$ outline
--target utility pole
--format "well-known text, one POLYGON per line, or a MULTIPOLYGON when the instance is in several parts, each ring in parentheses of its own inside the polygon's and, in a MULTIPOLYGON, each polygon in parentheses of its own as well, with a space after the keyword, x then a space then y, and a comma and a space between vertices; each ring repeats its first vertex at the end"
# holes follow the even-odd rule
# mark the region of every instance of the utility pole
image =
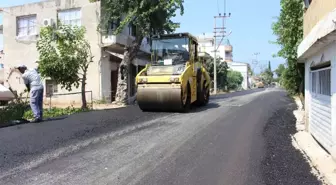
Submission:
POLYGON ((225 28, 226 30, 225 23, 225 19, 231 16, 231 13, 230 13, 227 15, 225 11, 226 11, 225 8, 226 4, 226 0, 224 0, 224 15, 221 15, 221 13, 218 14, 218 16, 214 16, 214 94, 218 93, 217 92, 217 54, 216 54, 218 49, 217 44, 217 38, 220 37, 222 38, 222 41, 226 35, 226 33, 225 28), (217 27, 217 23, 216 25, 218 19, 222 20, 221 25, 220 27, 217 27))
POLYGON ((255 71, 254 70, 257 65, 258 65, 259 61, 258 60, 258 56, 260 53, 261 52, 256 52, 252 54, 255 56, 255 60, 252 61, 253 67, 252 72, 253 70, 253 74, 255 74, 255 71))

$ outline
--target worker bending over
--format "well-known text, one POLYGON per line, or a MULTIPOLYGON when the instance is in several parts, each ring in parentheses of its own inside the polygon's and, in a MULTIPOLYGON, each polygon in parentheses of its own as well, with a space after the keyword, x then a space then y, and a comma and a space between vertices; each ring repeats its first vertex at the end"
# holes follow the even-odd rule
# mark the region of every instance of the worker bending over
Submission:
POLYGON ((44 89, 40 74, 38 72, 36 69, 29 69, 29 71, 25 65, 21 65, 17 67, 16 68, 23 74, 22 77, 27 88, 30 93, 30 106, 34 115, 34 120, 31 122, 39 122, 43 120, 43 93, 44 89))

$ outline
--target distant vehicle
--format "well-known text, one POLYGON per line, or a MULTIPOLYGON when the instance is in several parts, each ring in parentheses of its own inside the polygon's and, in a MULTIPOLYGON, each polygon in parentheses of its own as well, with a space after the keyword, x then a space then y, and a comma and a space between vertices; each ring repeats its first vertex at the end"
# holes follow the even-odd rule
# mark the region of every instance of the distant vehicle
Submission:
POLYGON ((259 82, 256 84, 258 88, 264 88, 265 86, 266 85, 262 82, 259 82))
POLYGON ((15 98, 14 95, 11 90, 7 88, 1 84, 0 85, 0 106, 7 105, 9 101, 13 100, 15 98))

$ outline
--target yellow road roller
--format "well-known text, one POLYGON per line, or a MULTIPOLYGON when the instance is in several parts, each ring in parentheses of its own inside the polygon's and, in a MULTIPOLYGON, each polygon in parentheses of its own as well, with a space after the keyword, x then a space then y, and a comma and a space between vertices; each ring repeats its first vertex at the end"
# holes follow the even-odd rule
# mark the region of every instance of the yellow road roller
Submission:
POLYGON ((136 97, 137 103, 141 110, 146 111, 162 111, 185 112, 189 111, 191 104, 195 104, 199 106, 205 106, 209 101, 210 77, 204 66, 202 64, 198 57, 198 43, 195 37, 188 33, 176 33, 172 34, 156 35, 151 38, 151 63, 146 65, 147 66, 136 75, 137 96, 136 97))

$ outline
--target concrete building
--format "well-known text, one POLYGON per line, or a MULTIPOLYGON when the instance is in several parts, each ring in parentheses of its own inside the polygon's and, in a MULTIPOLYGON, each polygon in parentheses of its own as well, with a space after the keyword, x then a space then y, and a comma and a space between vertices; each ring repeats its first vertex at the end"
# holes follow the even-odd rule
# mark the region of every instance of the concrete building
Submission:
MULTIPOLYGON (((228 65, 231 70, 237 71, 241 73, 244 79, 242 84, 242 88, 245 89, 249 89, 251 84, 250 75, 247 70, 251 67, 248 63, 237 62, 233 62, 233 47, 228 39, 224 39, 221 44, 218 48, 216 57, 220 58, 224 61, 222 62, 227 62, 228 65)), ((213 60, 214 56, 214 49, 215 51, 214 44, 214 38, 208 35, 204 34, 199 36, 198 35, 199 49, 200 53, 208 53, 211 57, 213 60)))
MULTIPOLYGON (((197 37, 199 44, 198 48, 200 52, 204 52, 209 53, 214 59, 214 49, 215 51, 214 45, 214 41, 213 37, 205 34, 204 34, 197 37)), ((222 45, 216 46, 218 47, 216 55, 218 55, 215 57, 219 57, 221 58, 225 61, 228 62, 232 62, 233 60, 232 51, 233 53, 233 48, 228 39, 224 39, 221 44, 222 45)), ((216 43, 217 45, 220 43, 216 43)))
POLYGON ((304 33, 304 38, 298 48, 298 52, 299 62, 305 64, 305 118, 307 129, 326 150, 336 157, 336 84, 336 72, 335 68, 336 64, 336 28, 335 24, 336 16, 336 0, 330 0, 316 1, 305 0, 306 9, 304 15, 304 21, 303 25, 304 33))
MULTIPOLYGON (((36 43, 39 36, 39 31, 41 27, 53 24, 59 19, 64 24, 84 26, 86 29, 86 38, 90 43, 94 61, 89 67, 88 72, 87 91, 92 91, 92 96, 94 100, 105 99, 112 102, 117 88, 118 71, 118 67, 122 59, 124 46, 129 45, 135 38, 134 26, 126 26, 119 35, 115 35, 111 34, 113 29, 119 24, 117 23, 111 24, 111 29, 107 35, 101 35, 97 30, 100 18, 101 10, 100 1, 91 4, 88 0, 50 0, 41 2, 5 8, 3 8, 3 29, 4 51, 6 51, 5 62, 5 76, 9 74, 10 68, 18 64, 24 64, 31 68, 36 68, 38 64, 35 62, 39 59, 36 43)), ((54 94, 67 93, 68 91, 55 84, 52 79, 45 79, 45 96, 53 94, 53 99, 58 102, 71 103, 80 102, 80 94, 74 95, 58 96, 54 94)), ((129 74, 129 94, 133 95, 135 90, 132 87, 134 83, 134 77, 138 70, 146 64, 148 60, 146 57, 141 59, 139 58, 133 61, 132 68, 129 74)), ((9 82, 12 87, 20 92, 25 88, 19 74, 13 74, 10 78, 9 82)), ((149 45, 145 42, 141 49, 145 53, 149 53, 149 45)), ((72 92, 80 92, 80 89, 74 88, 72 92)), ((87 93, 88 101, 90 101, 91 93, 87 93)))
POLYGON ((241 85, 244 90, 250 89, 251 87, 251 77, 249 73, 249 71, 250 65, 248 63, 238 62, 227 62, 228 66, 230 70, 237 71, 241 73, 243 77, 243 80, 242 85, 241 85))

